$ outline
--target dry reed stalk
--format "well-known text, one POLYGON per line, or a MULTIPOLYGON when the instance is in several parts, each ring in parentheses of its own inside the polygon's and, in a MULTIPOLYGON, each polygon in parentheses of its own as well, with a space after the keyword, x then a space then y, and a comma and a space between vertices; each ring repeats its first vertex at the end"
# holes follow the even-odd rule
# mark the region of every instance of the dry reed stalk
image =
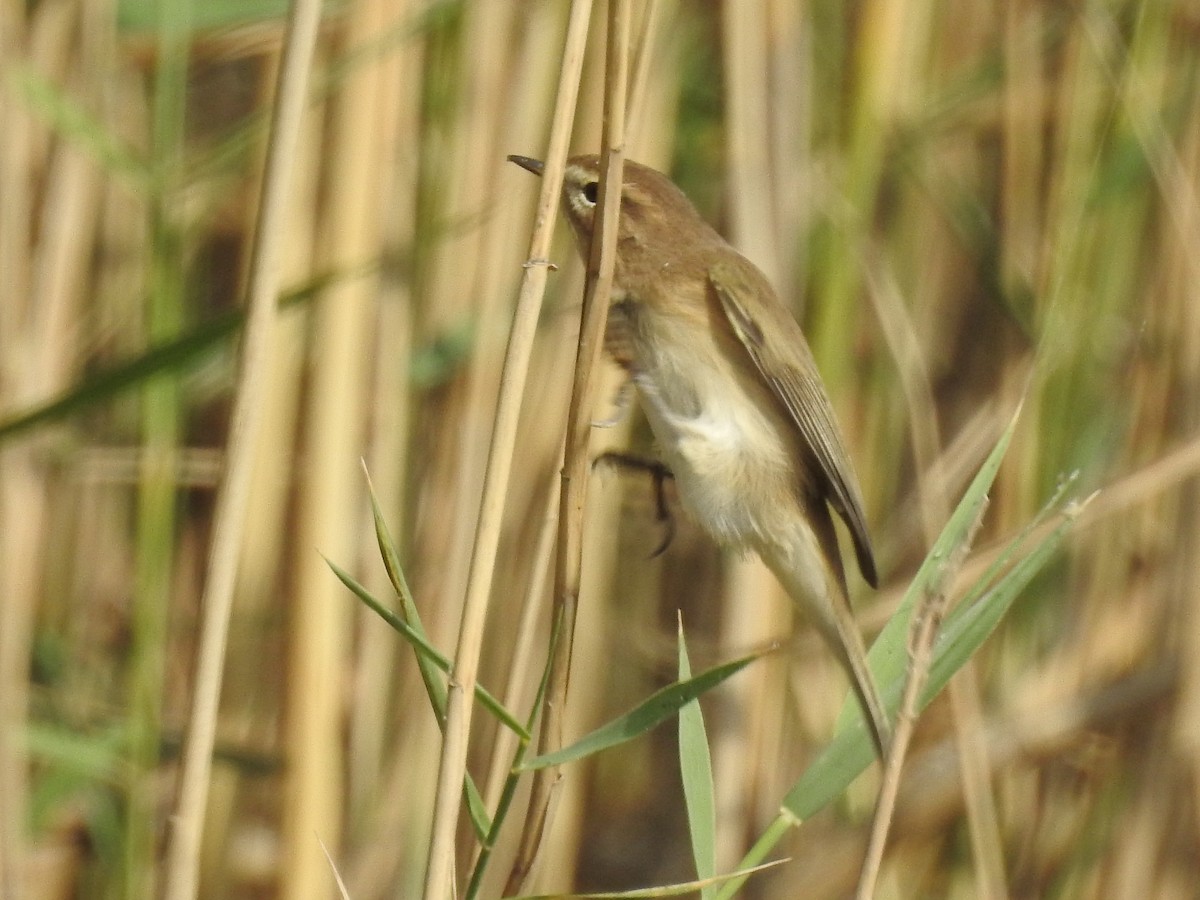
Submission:
MULTIPOLYGON (((34 457, 28 447, 9 447, 0 452, 0 528, 3 532, 0 550, 4 572, 0 579, 6 601, 0 605, 0 853, 0 893, 18 898, 25 896, 29 860, 25 837, 28 792, 27 755, 21 739, 27 720, 29 697, 27 678, 32 651, 33 627, 39 582, 44 482, 34 457)), ((15 407, 35 387, 21 363, 31 357, 30 324, 22 320, 30 313, 25 302, 30 276, 29 246, 32 198, 30 189, 30 128, 11 91, 0 92, 0 131, 12 137, 0 153, 0 193, 14 205, 0 214, 0 293, 6 298, 0 317, 0 357, 5 361, 0 372, 0 391, 15 407)), ((0 6, 0 59, 25 59, 23 16, 14 3, 0 6)))
POLYGON ((768 134, 762 139, 767 143, 774 190, 773 202, 774 226, 781 267, 775 287, 796 313, 803 310, 802 286, 805 270, 804 238, 811 225, 812 202, 805 191, 812 169, 812 145, 811 122, 814 88, 809 10, 785 0, 768 0, 767 25, 768 134))
POLYGON ((933 654, 933 644, 947 609, 950 595, 948 589, 965 559, 986 507, 984 503, 965 540, 944 563, 943 569, 930 591, 918 604, 913 614, 909 637, 909 663, 891 747, 884 762, 884 771, 871 830, 855 895, 856 900, 871 900, 875 894, 888 834, 891 828, 900 781, 900 774, 914 731, 919 710, 919 697, 928 676, 933 654))
POLYGON ((448 227, 436 244, 421 307, 426 335, 437 337, 468 325, 472 350, 466 366, 466 377, 451 382, 438 411, 443 445, 431 460, 432 478, 445 488, 439 504, 451 508, 443 522, 430 521, 428 526, 445 532, 443 558, 429 561, 438 568, 424 593, 439 619, 430 623, 431 633, 451 640, 460 598, 464 593, 486 464, 487 445, 503 353, 499 342, 504 330, 500 307, 502 279, 484 268, 484 242, 487 230, 478 224, 496 198, 497 172, 506 152, 498 144, 510 98, 504 96, 516 5, 483 3, 465 5, 457 69, 461 78, 453 116, 443 136, 444 147, 435 145, 427 152, 428 165, 439 175, 438 213, 448 227))
MULTIPOLYGON (((412 298, 409 279, 387 276, 389 261, 415 244, 417 177, 412 136, 420 132, 420 41, 410 38, 381 58, 375 86, 377 93, 375 130, 380 139, 377 154, 380 229, 375 254, 381 259, 383 275, 378 281, 372 345, 374 368, 368 393, 372 407, 367 419, 367 470, 377 499, 399 547, 405 548, 408 523, 403 519, 408 500, 407 484, 412 418, 409 380, 413 357, 412 298)), ((368 822, 377 810, 377 793, 389 756, 389 728, 395 713, 394 690, 399 645, 390 629, 381 627, 375 614, 363 606, 355 615, 359 652, 353 670, 353 697, 349 705, 347 753, 347 822, 368 822)), ((392 0, 382 34, 396 32, 418 13, 417 4, 392 0)), ((378 597, 388 596, 392 590, 381 566, 370 565, 363 583, 378 597)), ((379 554, 372 524, 363 522, 358 557, 366 562, 379 554)), ((362 836, 360 827, 349 834, 348 849, 362 836)))
MULTIPOLYGON (((949 496, 942 483, 930 479, 940 448, 937 410, 926 364, 910 318, 892 278, 870 272, 867 277, 874 308, 899 369, 901 386, 908 408, 910 438, 918 480, 917 488, 925 548, 931 548, 950 513, 949 496)), ((969 661, 948 686, 964 776, 964 791, 980 896, 998 898, 1008 895, 1004 883, 1002 847, 994 800, 985 774, 989 768, 983 741, 979 698, 973 663, 969 661)), ((872 839, 867 848, 880 857, 866 860, 865 870, 878 869, 882 859, 889 822, 892 815, 906 746, 901 743, 887 763, 874 818, 872 839)), ((918 684, 923 675, 911 671, 909 678, 918 684)), ((921 621, 922 613, 914 614, 914 626, 921 621)), ((941 614, 925 612, 927 617, 941 614)))
MULTIPOLYGON (((62 166, 72 167, 70 151, 58 147, 56 166, 48 173, 42 170, 39 141, 50 142, 49 130, 33 125, 6 79, 0 94, 0 133, 5 134, 0 162, 0 298, 0 394, 17 409, 60 387, 72 343, 63 332, 70 294, 46 295, 70 287, 49 277, 50 252, 60 259, 72 238, 62 230, 72 218, 71 198, 60 195, 38 198, 30 187, 39 175, 62 174, 62 166), (39 244, 34 241, 34 210, 47 217, 39 244), (38 303, 50 303, 54 313, 41 309, 38 303)), ((28 758, 23 739, 26 731, 35 616, 40 592, 45 588, 43 569, 49 494, 48 472, 29 441, 0 450, 0 558, 4 562, 0 582, 5 600, 0 605, 0 894, 20 899, 31 889, 25 833, 29 790, 28 758)), ((76 10, 39 11, 29 23, 20 4, 0 3, 0 58, 6 67, 29 63, 51 78, 62 81, 62 69, 75 29, 76 10)))
POLYGON ((681 87, 680 44, 679 32, 686 18, 678 3, 656 0, 649 8, 638 43, 638 66, 631 75, 627 143, 630 149, 629 158, 641 161, 661 171, 670 171, 676 146, 676 124, 678 119, 681 87))
POLYGON ((465 773, 473 701, 490 587, 499 542, 505 496, 512 465, 518 417, 547 273, 547 260, 564 168, 586 38, 590 0, 573 2, 564 49, 561 74, 528 261, 516 307, 500 387, 476 533, 448 695, 448 701, 424 891, 427 900, 445 897, 452 883, 455 857, 454 833, 458 817, 460 791, 465 773))
MULTIPOLYGON (((620 634, 652 634, 658 629, 652 613, 662 592, 658 579, 661 563, 647 560, 652 547, 622 539, 623 512, 629 496, 644 496, 650 489, 645 483, 609 472, 597 471, 587 477, 599 480, 589 493, 583 525, 585 551, 579 582, 579 605, 571 652, 570 697, 563 714, 562 733, 568 736, 584 734, 597 727, 613 710, 614 684, 612 659, 622 653, 620 634), (647 613, 648 622, 627 619, 631 607, 647 613)), ((657 49, 663 5, 655 2, 644 8, 641 23, 630 22, 633 41, 626 109, 626 158, 636 158, 665 170, 669 165, 670 115, 663 115, 663 96, 670 91, 673 77, 657 49), (639 82, 656 71, 663 78, 652 85, 639 82)), ((553 826, 544 839, 535 872, 545 873, 538 880, 543 890, 567 890, 596 833, 597 820, 604 818, 594 808, 595 783, 581 766, 557 784, 553 798, 553 826)), ((616 410, 617 397, 628 376, 616 366, 605 363, 598 368, 593 415, 599 420, 619 419, 610 427, 590 429, 590 456, 594 461, 607 451, 628 449, 637 417, 616 410)), ((583 81, 585 91, 575 123, 575 145, 590 152, 598 145, 605 91, 605 53, 590 53, 583 81)), ((548 342, 562 348, 554 372, 568 371, 575 364, 578 321, 572 314, 548 342)), ((562 286, 562 297, 581 297, 583 276, 576 253, 568 255, 569 277, 562 286)), ((564 422, 569 411, 564 407, 557 421, 564 422)))
MULTIPOLYGON (((270 367, 267 373, 262 418, 252 468, 228 640, 220 740, 247 747, 275 747, 280 728, 279 705, 283 685, 263 678, 264 670, 281 670, 281 641, 264 634, 262 625, 278 614, 281 574, 288 544, 289 508, 296 462, 296 442, 308 320, 305 310, 291 310, 276 317, 270 367)), ((309 103, 304 110, 289 197, 289 212, 280 250, 279 284, 304 284, 312 277, 321 145, 322 107, 309 103)), ((214 770, 202 846, 201 881, 208 895, 225 896, 238 881, 235 847, 252 839, 255 830, 244 819, 255 782, 236 769, 214 770)), ((276 45, 262 62, 256 85, 257 108, 269 110, 278 77, 282 32, 278 32, 276 45)), ((243 210, 244 259, 249 265, 259 211, 258 196, 250 196, 243 210)), ((254 185, 262 175, 257 168, 245 178, 254 185)))
MULTIPOLYGON (((559 495, 551 482, 545 489, 545 509, 540 520, 534 551, 529 557, 530 571, 528 585, 515 632, 514 647, 508 667, 510 674, 506 684, 502 702, 508 710, 526 709, 529 703, 529 676, 534 660, 533 650, 549 597, 548 585, 558 527, 559 495)), ((484 803, 488 810, 497 810, 510 770, 517 738, 509 729, 498 731, 491 749, 491 758, 484 787, 484 803)), ((476 865, 485 848, 480 844, 472 855, 472 868, 476 865)), ((495 847, 487 847, 486 852, 491 853, 495 847)))
MULTIPOLYGON (((610 0, 606 46, 605 91, 597 223, 590 245, 581 324, 568 417, 561 484, 559 527, 554 584, 555 601, 553 619, 558 636, 553 643, 538 748, 545 753, 563 747, 563 728, 583 565, 584 514, 591 468, 590 440, 604 330, 612 291, 625 149, 626 104, 629 85, 631 7, 628 0, 610 0)), ((559 767, 547 767, 534 773, 528 814, 520 847, 505 892, 519 891, 529 876, 551 812, 552 789, 559 776, 559 767)))
MULTIPOLYGON (((1195 519, 1197 489, 1194 482, 1182 502, 1180 556, 1191 561, 1180 564, 1175 589, 1183 600, 1181 642, 1178 653, 1180 661, 1180 693, 1175 714, 1175 739, 1190 766, 1193 804, 1200 799, 1200 599, 1190 587, 1198 582, 1197 567, 1200 563, 1200 529, 1195 519)), ((1200 209, 1193 207, 1177 232, 1178 237, 1167 244, 1167 264, 1164 279, 1166 291, 1175 309, 1178 345, 1176 355, 1180 395, 1193 397, 1200 389, 1200 303, 1196 303, 1195 284, 1189 276, 1195 244, 1180 239, 1183 235, 1200 233, 1200 209)), ((1186 179, 1193 196, 1200 190, 1200 95, 1194 99, 1188 119, 1191 124, 1183 138, 1180 155, 1186 171, 1186 179)), ((1199 429, 1194 403, 1180 403, 1180 430, 1187 429, 1194 435, 1199 429)))
MULTIPOLYGON (((305 400, 303 443, 306 461, 297 502, 297 552, 295 562, 295 605, 290 611, 289 667, 285 701, 285 741, 288 763, 284 787, 282 896, 294 900, 325 895, 329 869, 314 834, 339 858, 344 811, 343 718, 343 680, 353 611, 322 557, 347 559, 359 546, 354 527, 360 523, 363 493, 360 467, 368 364, 365 352, 376 279, 362 278, 333 285, 314 308, 309 393, 305 400)), ((377 121, 381 74, 378 58, 348 74, 330 103, 329 138, 322 219, 326 229, 317 247, 318 258, 328 270, 347 270, 377 255, 380 207, 377 121)), ((376 37, 389 22, 387 0, 363 0, 350 8, 343 22, 343 47, 357 49, 376 37)))
POLYGON ((633 55, 630 67, 629 92, 626 101, 627 115, 627 143, 632 147, 641 131, 651 69, 656 60, 659 28, 658 21, 661 16, 662 3, 658 0, 648 0, 642 6, 637 27, 637 37, 633 44, 633 55))
POLYGON ((725 5, 721 14, 725 104, 725 148, 731 219, 729 236, 733 244, 765 273, 773 285, 780 285, 782 269, 773 199, 776 189, 769 154, 770 141, 768 28, 766 0, 740 0, 725 5))
MULTIPOLYGON (((24 359, 24 397, 49 397, 64 391, 78 376, 81 358, 81 324, 86 309, 87 273, 95 252, 101 191, 100 173, 93 159, 70 142, 58 137, 50 147, 45 168, 36 253, 31 260, 32 283, 24 338, 35 352, 24 359)), ((72 518, 63 519, 63 492, 41 454, 29 456, 30 473, 37 478, 37 493, 21 511, 21 521, 0 525, 8 535, 18 536, 23 526, 39 546, 31 551, 28 591, 41 593, 41 617, 56 613, 48 597, 69 595, 69 582, 54 583, 64 569, 58 565, 32 575, 44 560, 70 558, 66 543, 55 536, 69 534, 72 518)), ((53 73, 56 80, 69 84, 84 106, 98 116, 104 109, 99 86, 112 69, 111 28, 86 7, 65 9, 60 32, 50 46, 43 45, 38 56, 50 51, 63 57, 67 71, 53 73)), ((80 854, 63 845, 68 838, 51 836, 49 846, 44 836, 36 839, 24 863, 23 884, 12 889, 36 897, 56 881, 65 896, 79 875, 80 854)), ((7 896, 3 861, 0 849, 0 894, 7 896)), ((0 759, 20 772, 24 762, 9 762, 1 751, 0 759)), ((13 802, 23 802, 23 794, 16 794, 13 802)), ((15 297, 4 301, 20 306, 15 297)), ((11 787, 0 783, 0 793, 11 787)))
MULTIPOLYGON (((1087 745, 1089 730, 1115 728, 1135 718, 1141 709, 1161 703, 1171 692, 1174 671, 1171 665, 1161 665, 1131 673, 1103 687, 1080 693, 1063 689, 1053 672, 1024 673, 1027 680, 1045 681, 1054 692, 1051 700, 1040 696, 1033 705, 1020 700, 1008 703, 987 720, 985 741, 991 749, 992 777, 1011 779, 1021 771, 1029 771, 1041 763, 1061 758, 1066 751, 1087 745)), ((905 864, 918 868, 912 848, 938 844, 947 829, 954 828, 963 810, 961 760, 953 737, 923 748, 910 761, 897 804, 896 826, 905 854, 905 864)), ((791 864, 803 873, 814 897, 841 897, 859 869, 863 853, 861 838, 829 834, 800 852, 791 864)), ((945 872, 945 859, 940 855, 932 861, 933 874, 945 872)))
POLYGON ((234 400, 224 478, 219 494, 206 576, 201 629, 191 715, 183 758, 178 798, 167 855, 164 884, 167 900, 188 900, 197 894, 199 857, 229 619, 254 454, 271 357, 276 298, 278 290, 278 257, 295 145, 298 140, 320 10, 317 0, 297 0, 289 18, 264 178, 261 209, 249 284, 247 323, 240 384, 234 400))
MULTIPOLYGON (((381 195, 384 199, 379 252, 384 258, 374 339, 375 366, 367 464, 378 500, 402 555, 411 544, 412 511, 417 491, 410 497, 408 485, 417 406, 411 382, 417 312, 411 271, 387 275, 390 266, 414 252, 418 239, 417 207, 421 111, 426 51, 423 39, 414 34, 382 61, 379 88, 381 195)), ((352 897, 384 897, 399 873, 419 871, 427 809, 414 799, 434 775, 438 734, 431 716, 413 723, 410 710, 426 703, 420 684, 397 667, 397 637, 364 608, 357 614, 361 652, 356 671, 350 728, 349 821, 360 824, 350 836, 346 874, 352 897), (396 853, 395 847, 406 847, 408 855, 396 853)), ((393 21, 413 21, 426 10, 426 2, 392 3, 393 21)), ((370 564, 366 583, 381 597, 392 593, 378 564, 370 564)), ((367 561, 377 554, 372 527, 363 527, 361 558, 367 561)), ((401 894, 414 889, 412 876, 398 885, 401 894)), ((426 627, 436 634, 438 613, 433 610, 426 627)))

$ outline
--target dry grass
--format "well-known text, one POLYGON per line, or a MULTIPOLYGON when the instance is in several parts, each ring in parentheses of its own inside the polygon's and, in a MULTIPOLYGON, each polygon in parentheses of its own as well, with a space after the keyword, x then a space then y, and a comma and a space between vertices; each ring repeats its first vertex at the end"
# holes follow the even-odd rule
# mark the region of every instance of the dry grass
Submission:
MULTIPOLYGON (((626 156, 670 170, 700 206, 797 303, 861 474, 887 585, 858 599, 869 629, 881 624, 1022 393, 1026 409, 952 603, 998 544, 1028 522, 1067 473, 1079 472, 1078 497, 1099 489, 1062 556, 1035 580, 1001 628, 917 724, 875 897, 1194 897, 1200 767, 1200 295, 1200 18, 1184 0, 1065 5, 1044 0, 798 4, 777 0, 701 4, 660 1, 645 31, 645 4, 633 4, 626 156)), ((559 269, 525 271, 537 183, 503 158, 546 153, 570 4, 357 0, 326 11, 280 244, 283 289, 333 279, 280 314, 234 592, 200 873, 202 897, 329 897, 336 888, 319 836, 355 900, 422 893, 442 742, 408 649, 336 581, 321 553, 387 596, 359 460, 365 458, 431 642, 447 652, 458 646, 466 596, 478 663, 458 662, 524 718, 546 664, 555 496, 578 336, 582 272, 560 228, 547 253, 559 269), (498 396, 519 293, 546 284, 541 318, 526 305, 528 378, 497 424, 498 396), (490 445, 500 427, 513 449, 502 503, 479 519, 490 445), (495 546, 472 568, 477 531, 485 525, 495 546)), ((168 361, 121 392, 100 392, 98 375, 238 307, 245 290, 285 5, 264 3, 257 21, 221 20, 222 4, 44 0, 0 3, 0 895, 6 898, 143 897, 159 879, 191 697, 220 458, 229 447, 236 341, 168 361), (3 430, 16 416, 78 388, 72 410, 19 432, 3 430)), ((674 679, 678 609, 697 672, 793 632, 775 586, 754 562, 721 558, 686 521, 662 558, 651 484, 602 470, 593 474, 581 539, 580 603, 563 730, 570 741, 674 679)), ((564 768, 537 873, 538 890, 613 889, 693 878, 673 728, 564 768)), ((846 690, 835 662, 802 635, 704 700, 716 782, 718 871, 734 867, 831 733, 846 690)), ((749 882, 749 897, 844 897, 858 881, 878 782, 871 773, 777 848, 793 860, 749 882)), ((494 810, 514 749, 489 715, 462 729, 447 785, 464 763, 494 810)), ((600 148, 607 6, 592 11, 571 152, 600 148)), ((465 889, 475 846, 451 790, 442 819, 444 869, 465 889)), ((499 896, 525 816, 524 778, 478 896, 499 896)), ((638 414, 592 437, 593 451, 648 442, 638 414)), ((596 418, 606 418, 612 372, 603 368, 596 418)))

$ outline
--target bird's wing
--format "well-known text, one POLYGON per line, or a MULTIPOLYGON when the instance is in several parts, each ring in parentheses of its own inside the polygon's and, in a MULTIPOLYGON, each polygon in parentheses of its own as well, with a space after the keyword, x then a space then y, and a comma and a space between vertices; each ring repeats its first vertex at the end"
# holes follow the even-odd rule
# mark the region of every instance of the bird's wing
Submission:
POLYGON ((765 277, 741 256, 713 263, 708 270, 709 279, 722 308, 739 341, 777 398, 783 404, 819 467, 827 499, 847 524, 852 536, 859 566, 865 580, 876 588, 878 578, 858 484, 812 354, 799 326, 775 295, 765 277), (779 348, 787 347, 786 356, 779 348))

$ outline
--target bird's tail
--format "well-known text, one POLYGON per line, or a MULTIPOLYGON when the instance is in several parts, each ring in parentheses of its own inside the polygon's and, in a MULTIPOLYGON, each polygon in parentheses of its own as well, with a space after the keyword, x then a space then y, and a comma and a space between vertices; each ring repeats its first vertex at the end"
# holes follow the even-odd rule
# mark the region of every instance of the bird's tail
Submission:
POLYGON ((817 514, 808 516, 802 534, 793 535, 791 542, 779 535, 759 548, 760 555, 781 581, 791 597, 820 632, 841 663, 848 676, 881 761, 885 761, 890 747, 892 732, 890 720, 868 663, 866 649, 849 603, 845 577, 831 518, 823 505, 817 514))

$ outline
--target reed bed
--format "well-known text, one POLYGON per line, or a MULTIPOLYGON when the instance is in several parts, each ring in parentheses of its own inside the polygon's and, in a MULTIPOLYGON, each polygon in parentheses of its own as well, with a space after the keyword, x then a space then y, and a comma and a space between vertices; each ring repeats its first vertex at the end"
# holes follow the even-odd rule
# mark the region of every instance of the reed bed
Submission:
MULTIPOLYGON (((1185 0, 1064 4, 1044 0, 643 2, 349 0, 324 7, 286 190, 287 215, 273 226, 261 198, 276 90, 289 4, 42 0, 0 3, 0 897, 327 897, 376 898, 558 894, 680 884, 767 858, 787 861, 739 881, 704 886, 702 896, 799 897, 912 897, 1196 897, 1200 730, 1200 16, 1185 0), (718 553, 676 507, 673 543, 652 559, 663 532, 651 479, 585 462, 610 449, 653 452, 637 407, 614 428, 568 429, 586 279, 564 229, 534 215, 541 184, 504 158, 595 152, 605 143, 672 174, 709 219, 768 274, 805 325, 862 480, 885 585, 853 592, 867 636, 882 633, 955 508, 975 541, 935 578, 949 628, 966 592, 1022 528, 1031 536, 1006 573, 1055 543, 996 629, 914 723, 877 875, 862 875, 882 771, 875 765, 803 822, 778 814, 838 732, 846 682, 757 561, 718 553), (512 765, 585 735, 680 679, 681 656, 697 674, 751 655, 757 658, 670 723, 535 778, 512 765), (193 890, 178 875, 175 847, 201 655, 222 674, 193 890), (255 370, 241 336, 262 228, 270 229, 279 299, 268 361, 255 370), (199 639, 212 604, 211 550, 230 514, 240 530, 223 660, 199 639), (382 601, 449 658, 449 680, 345 586, 382 601), (696 827, 696 772, 678 754, 700 739, 711 756, 712 834, 696 827), (975 534, 960 503, 995 446, 1009 441, 975 534), (562 634, 549 725, 539 713, 544 671, 565 595, 579 597, 562 634), (258 437, 248 449, 231 439, 244 392, 263 398, 258 437), (482 840, 461 804, 464 767, 497 833, 482 840), (249 473, 242 511, 220 513, 234 466, 249 473), (476 681, 514 715, 509 725, 471 699, 476 681), (563 50, 572 36, 584 49, 577 77, 563 50), (1057 491, 1066 517, 1037 517, 1057 491), (628 44, 605 40, 618 19, 628 44)), ((583 421, 608 418, 620 378, 601 361, 583 411, 583 421)))

